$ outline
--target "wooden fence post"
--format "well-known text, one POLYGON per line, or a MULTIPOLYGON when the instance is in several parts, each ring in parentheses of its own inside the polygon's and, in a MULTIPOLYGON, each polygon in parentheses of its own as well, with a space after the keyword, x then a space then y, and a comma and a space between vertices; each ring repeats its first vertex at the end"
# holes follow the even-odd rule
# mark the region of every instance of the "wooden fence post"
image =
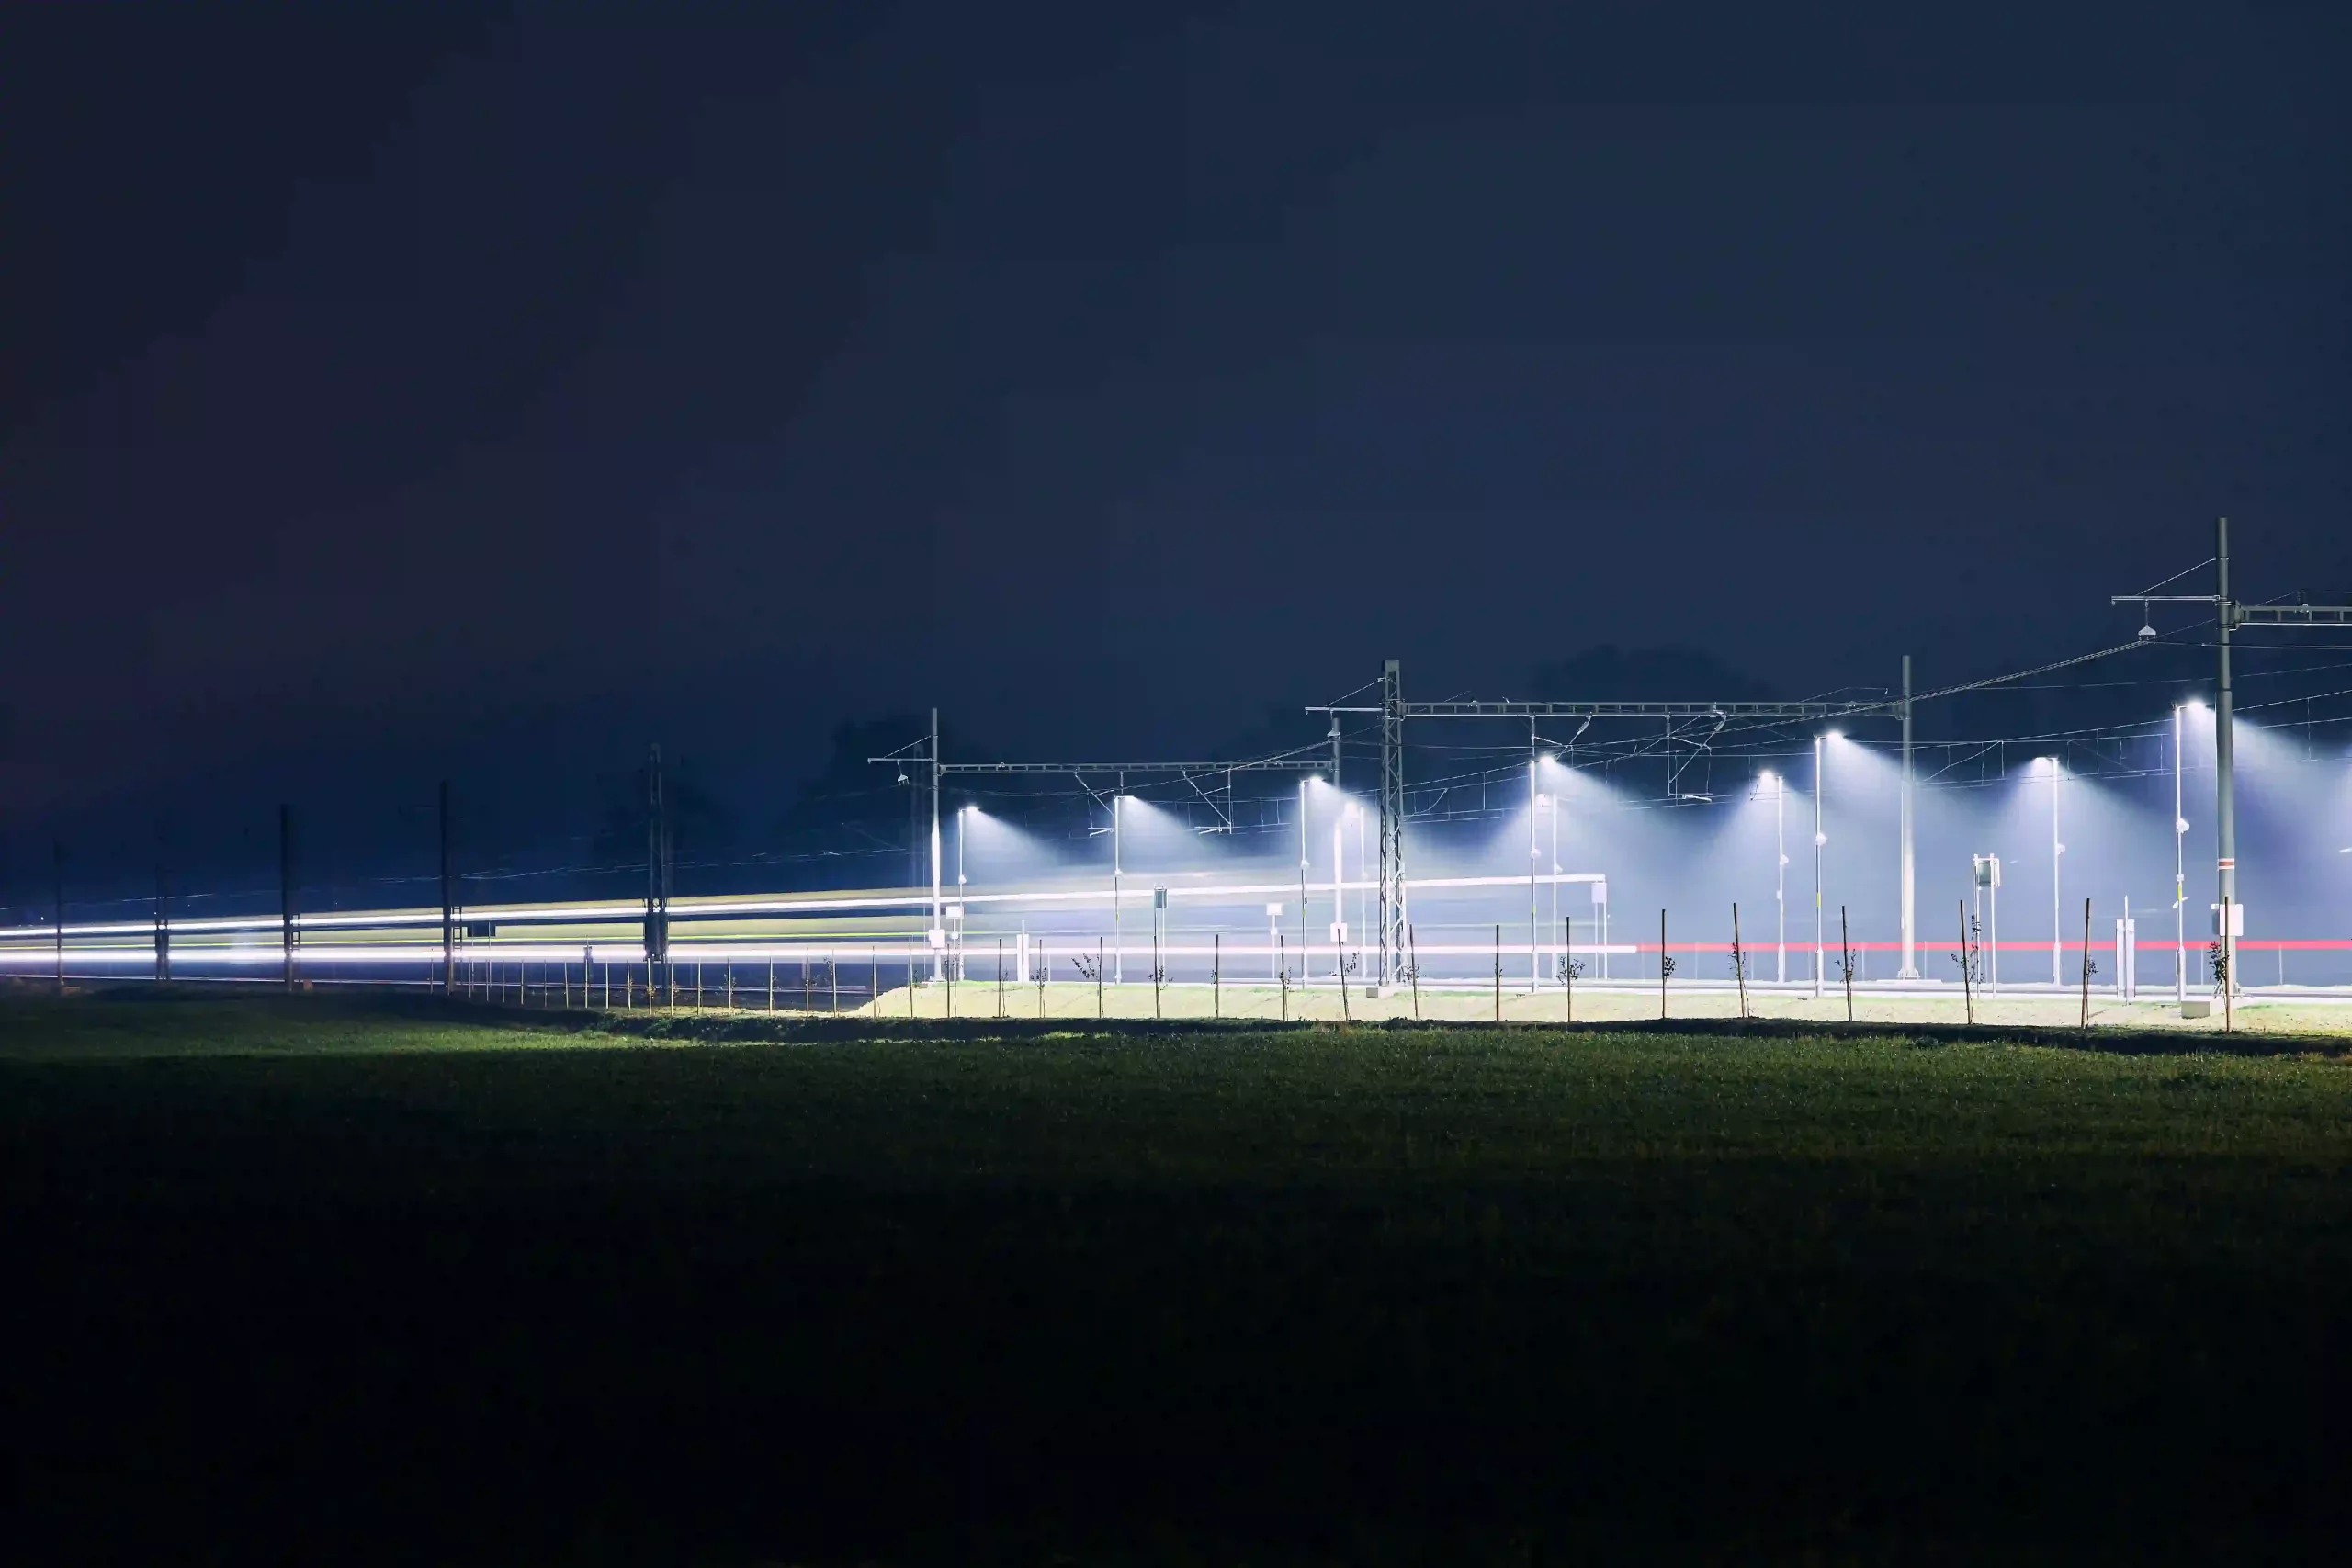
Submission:
POLYGON ((1852 962, 1847 907, 1840 905, 1841 967, 1846 1005, 1847 1021, 1854 1022, 1852 962))
POLYGON ((1967 1022, 1973 1026, 1973 954, 1971 949, 1966 900, 1959 901, 1961 942, 1961 964, 1963 979, 1963 991, 1967 1022))
POLYGON ((2082 955, 2080 1027, 2086 1029, 2088 1025, 2088 998, 2091 969, 2090 944, 2092 911, 2092 900, 2086 897, 2085 903, 2084 928, 2084 941, 2082 955))
POLYGON ((1748 1016, 1748 1005, 1745 981, 1745 959, 1741 938, 1738 907, 1736 901, 1731 905, 1734 931, 1733 952, 1741 1020, 1746 1021, 1748 1016))

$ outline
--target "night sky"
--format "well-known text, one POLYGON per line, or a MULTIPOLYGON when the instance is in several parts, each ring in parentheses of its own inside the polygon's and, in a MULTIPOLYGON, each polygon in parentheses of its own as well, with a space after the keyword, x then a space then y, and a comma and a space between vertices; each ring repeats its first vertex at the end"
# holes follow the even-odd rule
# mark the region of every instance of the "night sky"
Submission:
POLYGON ((15 846, 281 799, 424 803, 445 774, 577 806, 660 739, 739 803, 786 802, 839 724, 931 705, 1002 754, 1197 753, 1404 660, 1414 695, 1523 694, 1534 668, 1598 643, 1687 645, 1785 695, 1890 682, 1906 649, 1933 684, 2120 641, 2138 618, 2105 602, 2209 555, 2213 515, 2233 516, 2249 597, 2352 584, 2347 539, 2352 28, 2335 6, 1902 8, 957 6, 630 7, 12 6, 0 19, 0 825, 15 846))

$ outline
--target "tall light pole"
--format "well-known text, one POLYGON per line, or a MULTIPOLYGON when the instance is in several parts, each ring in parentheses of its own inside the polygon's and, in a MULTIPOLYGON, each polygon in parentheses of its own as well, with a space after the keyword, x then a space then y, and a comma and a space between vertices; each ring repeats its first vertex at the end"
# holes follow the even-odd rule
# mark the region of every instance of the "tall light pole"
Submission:
POLYGON ((1785 984, 1786 979, 1785 899, 1785 874, 1789 860, 1785 853, 1785 779, 1776 772, 1772 775, 1775 790, 1776 825, 1776 983, 1785 984))
POLYGON ((1777 771, 1766 770, 1758 774, 1758 787, 1771 786, 1775 804, 1776 838, 1776 976, 1778 981, 1785 982, 1785 870, 1788 861, 1785 852, 1784 782, 1777 771))
POLYGON ((1815 998, 1823 996, 1825 963, 1824 907, 1822 878, 1822 852, 1826 841, 1823 825, 1824 799, 1824 740, 1839 739, 1838 732, 1831 731, 1826 736, 1816 736, 1814 745, 1815 776, 1815 827, 1813 838, 1813 888, 1815 920, 1815 950, 1813 975, 1815 998))
POLYGON ((2065 851, 2060 840, 2060 797, 2064 773, 2062 761, 2055 755, 2043 759, 2052 782, 2052 841, 2053 931, 2052 937, 2052 987, 2063 987, 2063 942, 2064 923, 2060 883, 2060 858, 2065 851))
POLYGON ((1351 803, 1347 814, 1356 826, 1359 873, 1358 897, 1359 919, 1354 932, 1360 953, 1368 927, 1369 912, 1367 900, 1372 871, 1366 858, 1364 837, 1365 814, 1359 804, 1351 803))
POLYGON ((2185 711, 2200 704, 2181 704, 2175 706, 2173 745, 2174 757, 2175 810, 2173 827, 2176 852, 2176 942, 2175 958, 2177 1002, 2185 1003, 2187 998, 2185 926, 2185 836, 2189 827, 2184 814, 2183 792, 2185 711))
POLYGON ((1911 655, 1903 656, 1901 716, 1902 739, 1902 766, 1900 794, 1900 885, 1901 960, 1897 979, 1919 980, 1916 953, 1914 824, 1915 811, 1911 655))
POLYGON ((929 758, 931 773, 929 840, 932 891, 930 940, 933 950, 933 978, 936 983, 944 979, 944 901, 942 892, 942 844, 939 815, 942 775, 938 713, 936 706, 931 710, 929 758))
POLYGON ((1121 925, 1121 880, 1123 869, 1121 856, 1120 804, 1124 797, 1123 793, 1114 793, 1112 801, 1112 824, 1114 846, 1113 895, 1114 934, 1113 938, 1114 984, 1123 984, 1124 977, 1121 925))
POLYGON ((963 933, 968 919, 968 909, 964 898, 967 880, 965 870, 965 841, 973 806, 968 802, 960 807, 956 816, 956 863, 958 895, 957 906, 960 912, 956 935, 956 945, 953 959, 956 976, 959 981, 968 978, 963 962, 963 933))
POLYGON ((1335 814, 1332 825, 1333 860, 1332 885, 1332 936, 1334 946, 1334 979, 1344 985, 1343 962, 1344 917, 1343 886, 1344 858, 1343 853, 1343 830, 1346 813, 1344 809, 1335 814))
POLYGON ((1303 983, 1309 972, 1308 949, 1307 881, 1309 869, 1307 813, 1308 787, 1313 778, 1302 778, 1299 787, 1299 832, 1300 838, 1299 868, 1301 950, 1300 958, 1300 975, 1303 983))
MULTIPOLYGON (((1547 792, 1537 795, 1537 805, 1548 815, 1550 821, 1550 851, 1551 897, 1550 918, 1547 931, 1559 931, 1561 928, 1559 909, 1559 878, 1561 867, 1557 858, 1558 829, 1561 803, 1560 796, 1547 792)), ((1563 957, 1568 956, 1564 950, 1563 957)))
MULTIPOLYGON (((1335 981, 1344 988, 1342 930, 1344 924, 1342 827, 1343 811, 1335 816, 1332 828, 1334 866, 1332 894, 1331 929, 1335 981)), ((1341 789, 1342 751, 1339 716, 1336 711, 1331 714, 1329 738, 1331 749, 1331 784, 1336 795, 1341 789)), ((1302 955, 1302 973, 1308 968, 1302 955)))
MULTIPOLYGON (((1528 923, 1531 991, 1540 988, 1538 886, 1539 860, 1536 834, 1537 805, 1537 759, 1532 755, 1528 764, 1529 831, 1528 869, 1529 917, 1528 923)), ((1530 719, 1531 741, 1533 738, 1534 721, 1530 719)))

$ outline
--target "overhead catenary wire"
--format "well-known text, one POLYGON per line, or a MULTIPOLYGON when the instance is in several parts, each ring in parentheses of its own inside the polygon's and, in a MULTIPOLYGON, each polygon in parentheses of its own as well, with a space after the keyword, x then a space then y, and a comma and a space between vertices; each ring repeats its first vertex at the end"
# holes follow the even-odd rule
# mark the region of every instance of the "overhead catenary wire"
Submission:
MULTIPOLYGON (((2093 682, 2037 682, 2035 679, 2143 648, 2186 651, 2211 647, 2209 621, 2157 638, 2139 638, 2028 667, 1913 694, 1914 705, 1975 693, 2040 693, 2178 685, 2183 678, 2153 676, 2093 682)), ((2102 724, 2027 728, 2012 734, 1915 741, 1916 748, 1942 757, 1926 779, 1965 789, 1980 783, 1954 777, 2005 745, 2092 745, 2155 736, 2165 720, 2153 716, 2102 724)), ((1472 807, 1461 798, 1467 792, 1513 782, 1525 763, 1521 747, 1413 742, 1413 751, 1466 762, 1482 756, 1495 759, 1492 766, 1457 766, 1414 784, 1408 795, 1416 808, 1451 795, 1443 812, 1448 818, 1498 815, 1503 808, 1472 807)), ((680 862, 682 868, 718 872, 785 865, 856 865, 906 852, 865 825, 828 825, 825 833, 872 838, 873 842, 768 849, 746 854, 706 854, 680 862)), ((1785 719, 1725 722, 1707 739, 1685 730, 1675 738, 1703 759, 1689 766, 1795 758, 1811 740, 1804 727, 1785 719)), ((636 868, 620 859, 567 856, 552 863, 468 868, 469 884, 493 885, 628 874, 636 868)), ((1662 740, 1654 733, 1611 738, 1577 729, 1576 766, 1609 775, 1654 757, 1662 740)), ((2239 705, 2236 711, 2250 715, 2301 707, 2298 727, 2312 730, 2352 723, 2352 714, 2311 713, 2311 706, 2352 697, 2352 686, 2239 705)), ((972 790, 984 800, 1034 807, 1042 818, 1088 792, 1039 779, 1035 788, 972 790)), ((1280 792, 1250 802, 1260 819, 1230 824, 1240 836, 1283 832, 1283 795, 1280 792)), ((2338 660, 2241 671, 2238 682, 2282 681, 2352 667, 2338 660)), ((1885 714, 1895 705, 1881 689, 1845 685, 1827 693, 1867 693, 1849 708, 1857 714, 1885 714)), ((1180 793, 1175 805, 1199 807, 1196 772, 1173 767, 1163 784, 1180 793)), ((805 798, 827 802, 880 798, 889 791, 825 791, 805 798)), ((345 878, 344 886, 427 886, 427 874, 409 878, 345 878)), ((1275 758, 1304 758, 1323 750, 1318 739, 1271 754, 1275 758)), ((183 905, 237 897, 192 890, 174 896, 183 905)), ((1617 798, 1611 809, 1655 809, 1668 802, 1617 798)), ((2298 641, 2294 649, 2352 651, 2352 646, 2298 641)), ((2200 569, 2193 566, 2144 591, 2152 593, 2200 569)), ((1147 779, 1132 786, 1139 797, 1163 786, 1147 779)), ((1369 681, 1343 694, 1342 703, 1374 688, 1369 681)), ((911 755, 928 742, 917 740, 888 755, 911 755)), ((1351 749, 1363 741, 1360 732, 1344 738, 1351 749)), ((2116 767, 2116 776, 2132 776, 2129 767, 2116 767)), ((2241 657, 2257 646, 2241 642, 2241 657)))

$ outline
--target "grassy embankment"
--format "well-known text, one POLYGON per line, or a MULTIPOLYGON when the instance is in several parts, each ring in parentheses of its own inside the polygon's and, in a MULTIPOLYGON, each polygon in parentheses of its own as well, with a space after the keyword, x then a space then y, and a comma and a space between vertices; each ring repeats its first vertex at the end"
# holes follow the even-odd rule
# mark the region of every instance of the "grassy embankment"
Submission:
POLYGON ((1564 1553, 1796 1557, 2302 1551, 2335 1519, 2352 1289, 2352 1065, 2326 1056, 2121 1055, 2007 1044, 1445 1031, 680 1046, 470 1014, 323 1001, 50 1002, 0 1002, 0 1117, 20 1342, 11 1466, 26 1525, 95 1550, 186 1543, 449 1557, 1009 1559, 1127 1548, 1148 1561, 1544 1560, 1564 1553))

